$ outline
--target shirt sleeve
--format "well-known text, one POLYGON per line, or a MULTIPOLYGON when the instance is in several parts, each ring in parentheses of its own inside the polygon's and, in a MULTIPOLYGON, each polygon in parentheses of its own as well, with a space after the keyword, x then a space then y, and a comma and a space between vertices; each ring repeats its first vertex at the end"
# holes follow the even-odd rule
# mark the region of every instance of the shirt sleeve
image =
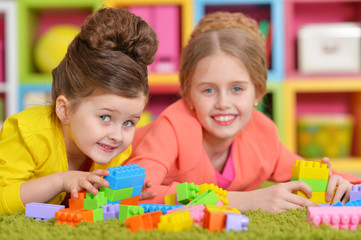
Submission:
POLYGON ((23 137, 20 133, 16 119, 8 118, 5 122, 0 133, 0 206, 0 214, 10 214, 17 211, 24 211, 25 209, 20 197, 20 187, 22 183, 33 176, 33 171, 36 167, 33 161, 28 160, 32 159, 32 155, 25 143, 23 137))
POLYGON ((165 183, 165 178, 177 158, 178 154, 177 138, 171 125, 166 118, 160 118, 144 127, 136 130, 135 139, 133 143, 133 152, 130 159, 125 164, 131 164, 135 163, 145 168, 146 177, 145 182, 150 181, 153 186, 144 191, 151 192, 157 192, 157 196, 149 201, 153 203, 164 203, 164 196, 175 192, 175 187, 178 183, 175 182, 165 183))

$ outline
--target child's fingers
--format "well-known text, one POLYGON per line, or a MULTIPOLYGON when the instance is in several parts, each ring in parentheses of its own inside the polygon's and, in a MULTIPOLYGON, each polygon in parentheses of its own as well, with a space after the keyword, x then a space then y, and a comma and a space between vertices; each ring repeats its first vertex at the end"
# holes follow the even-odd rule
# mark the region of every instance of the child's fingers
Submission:
POLYGON ((148 181, 144 183, 143 186, 143 190, 151 187, 152 185, 153 184, 149 181, 148 181))
POLYGON ((95 185, 96 183, 98 186, 99 189, 101 187, 99 186, 107 187, 109 186, 109 182, 101 177, 98 176, 93 174, 91 174, 86 178, 91 184, 95 185))
POLYGON ((110 172, 107 170, 102 169, 98 169, 92 172, 92 173, 98 176, 108 176, 110 172))
POLYGON ((90 192, 95 195, 98 193, 98 189, 93 186, 93 184, 91 184, 88 180, 84 179, 80 180, 79 184, 81 188, 86 190, 90 192))
POLYGON ((307 197, 310 198, 312 197, 312 188, 304 182, 300 180, 296 181, 293 181, 289 182, 288 187, 289 191, 301 191, 306 194, 307 197))
POLYGON ((140 200, 144 200, 156 197, 157 193, 155 192, 142 192, 140 196, 140 200))
POLYGON ((332 173, 332 167, 330 159, 327 157, 323 157, 321 160, 322 163, 327 163, 327 166, 329 170, 329 175, 333 174, 332 173))

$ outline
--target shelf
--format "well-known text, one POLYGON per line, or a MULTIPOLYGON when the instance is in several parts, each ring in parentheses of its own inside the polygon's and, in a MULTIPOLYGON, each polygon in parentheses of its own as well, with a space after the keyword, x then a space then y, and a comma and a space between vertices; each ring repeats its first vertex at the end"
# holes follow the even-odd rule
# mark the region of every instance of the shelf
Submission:
POLYGON ((278 0, 204 0, 195 0, 195 12, 194 19, 196 25, 202 17, 207 13, 206 11, 208 7, 212 7, 212 11, 215 10, 220 11, 225 10, 233 12, 237 12, 241 11, 257 20, 263 20, 260 18, 269 18, 272 28, 271 68, 268 72, 268 80, 271 82, 278 82, 283 80, 284 76, 284 68, 283 49, 284 45, 283 32, 283 6, 282 1, 278 0))

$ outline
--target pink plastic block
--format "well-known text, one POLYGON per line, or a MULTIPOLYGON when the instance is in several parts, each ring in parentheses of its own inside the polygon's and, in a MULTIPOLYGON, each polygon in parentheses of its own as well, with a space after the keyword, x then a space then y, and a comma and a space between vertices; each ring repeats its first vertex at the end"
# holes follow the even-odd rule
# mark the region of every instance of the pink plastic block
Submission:
POLYGON ((361 184, 357 184, 359 185, 354 185, 353 184, 352 189, 350 193, 350 201, 361 199, 361 184))
POLYGON ((170 213, 177 211, 181 212, 185 211, 189 211, 190 213, 191 218, 192 218, 196 226, 201 225, 205 215, 205 214, 204 210, 207 208, 203 205, 186 205, 186 206, 170 210, 167 211, 167 214, 170 213))
POLYGON ((59 205, 49 204, 33 202, 31 203, 26 204, 25 209, 25 216, 29 218, 32 217, 37 220, 47 220, 51 218, 55 218, 55 213, 61 209, 63 209, 66 207, 63 205, 59 205))
POLYGON ((318 226, 322 224, 330 225, 337 229, 344 228, 342 229, 350 230, 354 231, 360 223, 361 215, 361 207, 349 207, 346 206, 342 207, 307 207, 307 215, 306 222, 312 222, 314 226, 318 226))
POLYGON ((180 50, 181 49, 180 38, 180 11, 178 6, 172 5, 160 5, 154 7, 153 15, 155 27, 158 37, 159 41, 159 45, 154 64, 155 70, 157 72, 174 72, 178 70, 180 50))

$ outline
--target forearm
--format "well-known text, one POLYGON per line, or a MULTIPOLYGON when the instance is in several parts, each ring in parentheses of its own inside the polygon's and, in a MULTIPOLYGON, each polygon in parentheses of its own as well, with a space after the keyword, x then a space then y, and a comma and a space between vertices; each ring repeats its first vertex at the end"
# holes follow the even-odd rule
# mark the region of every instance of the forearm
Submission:
POLYGON ((244 212, 250 210, 256 210, 258 209, 254 209, 254 200, 252 196, 253 196, 254 191, 244 191, 246 192, 238 191, 228 191, 228 194, 229 206, 234 207, 238 209, 242 212, 244 212))
POLYGON ((21 200, 24 205, 31 202, 39 202, 44 203, 49 201, 57 195, 63 191, 63 185, 61 180, 61 176, 65 173, 61 172, 56 173, 25 182, 21 185, 20 190, 20 196, 21 200))

